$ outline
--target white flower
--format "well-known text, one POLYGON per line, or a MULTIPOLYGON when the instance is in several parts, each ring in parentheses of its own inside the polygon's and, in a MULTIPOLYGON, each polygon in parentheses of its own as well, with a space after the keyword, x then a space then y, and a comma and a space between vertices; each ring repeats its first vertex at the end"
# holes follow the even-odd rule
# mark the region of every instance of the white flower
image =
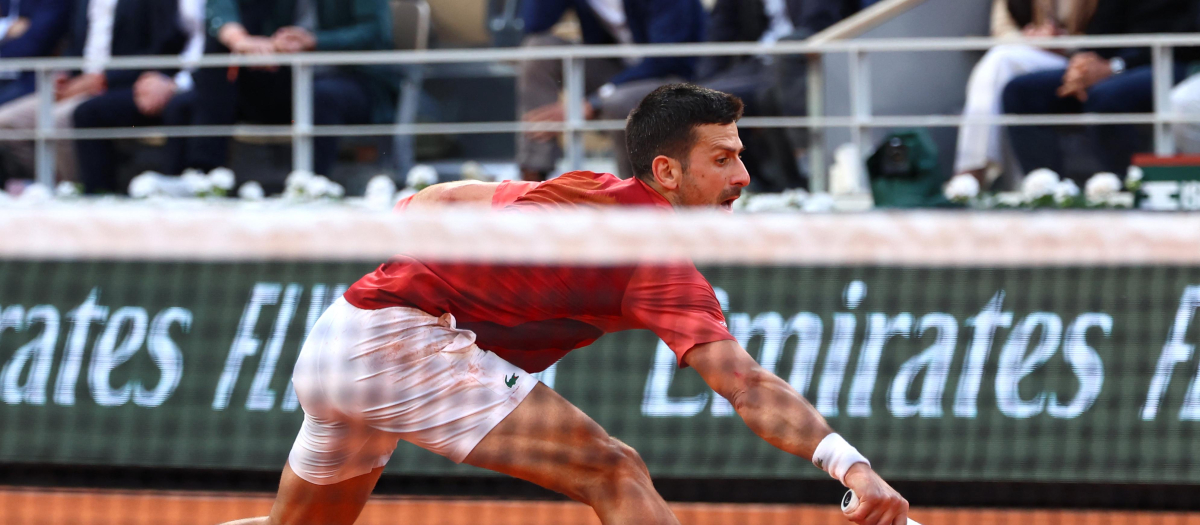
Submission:
POLYGON ((753 213, 768 212, 777 212, 786 211, 794 209, 790 204, 788 196, 781 194, 769 193, 771 194, 760 194, 755 196, 746 206, 745 210, 753 213))
POLYGON ((1055 203, 1062 205, 1067 204, 1072 200, 1076 198, 1080 195, 1080 190, 1077 184, 1072 179, 1064 179, 1055 185, 1053 192, 1055 203))
POLYGON ((406 185, 407 187, 419 190, 434 184, 438 183, 438 173, 433 167, 426 165, 416 165, 406 174, 406 185))
POLYGON ((782 193, 787 199, 789 205, 798 210, 803 209, 805 203, 810 198, 810 194, 805 190, 801 188, 792 189, 784 190, 782 193))
POLYGON ((129 195, 134 198, 146 198, 161 193, 159 183, 159 179, 162 175, 153 171, 146 171, 136 176, 132 179, 128 188, 129 195))
POLYGON ((208 177, 214 187, 226 191, 232 190, 236 183, 236 178, 233 171, 224 167, 220 167, 212 170, 208 173, 208 177))
POLYGON ((461 165, 461 179, 464 180, 490 181, 491 179, 483 168, 482 165, 474 161, 467 161, 461 165))
POLYGON ((1085 184, 1085 194, 1087 202, 1091 204, 1098 204, 1107 202, 1114 195, 1121 191, 1122 185, 1121 181, 1115 174, 1107 172, 1094 174, 1085 184))
POLYGON ((307 179, 303 187, 304 195, 310 198, 320 198, 328 196, 332 191, 331 185, 334 184, 327 178, 321 175, 317 175, 307 179))
POLYGON ((395 193, 397 189, 396 185, 390 176, 383 174, 372 177, 368 183, 364 195, 368 198, 375 195, 385 195, 390 199, 395 193))
POLYGON ((944 193, 947 199, 954 202, 964 203, 977 197, 981 189, 978 180, 975 176, 968 174, 960 174, 953 177, 947 184, 944 190, 944 193))
POLYGON ((833 210, 835 203, 834 197, 827 193, 813 193, 804 204, 804 211, 812 213, 825 213, 833 210))
POLYGON ((81 191, 79 185, 75 183, 66 181, 62 181, 56 186, 55 191, 56 197, 61 198, 71 198, 81 195, 81 191))
POLYGON ((381 174, 374 177, 368 182, 364 195, 364 199, 369 207, 379 209, 387 209, 391 207, 396 193, 396 185, 390 176, 381 174))
POLYGON ((19 196, 19 200, 27 202, 45 202, 53 199, 53 191, 45 185, 40 183, 34 183, 25 187, 19 196))
POLYGON ((1130 166, 1127 171, 1125 183, 1125 187, 1132 190, 1139 188, 1143 179, 1144 175, 1143 169, 1138 166, 1130 166))
POLYGON ((332 181, 328 181, 326 185, 326 196, 336 199, 342 199, 345 195, 345 188, 340 184, 332 181))
POLYGON ((290 173, 285 180, 285 186, 284 197, 288 199, 298 199, 313 198, 314 196, 310 191, 310 187, 314 185, 313 181, 316 177, 316 175, 308 171, 297 170, 290 173))
POLYGON ((1054 171, 1047 169, 1038 169, 1028 174, 1022 183, 1022 194, 1026 202, 1031 202, 1046 196, 1053 195, 1060 180, 1059 175, 1054 171))
POLYGON ((247 181, 241 185, 238 191, 238 197, 244 200, 251 201, 260 201, 264 199, 265 195, 263 188, 257 181, 247 181))
POLYGON ((285 186, 289 187, 294 186, 304 186, 316 175, 310 171, 296 170, 291 172, 285 180, 285 186))
POLYGON ((194 196, 198 196, 205 195, 212 192, 214 187, 212 181, 204 173, 197 170, 186 170, 180 177, 184 185, 189 193, 194 196))

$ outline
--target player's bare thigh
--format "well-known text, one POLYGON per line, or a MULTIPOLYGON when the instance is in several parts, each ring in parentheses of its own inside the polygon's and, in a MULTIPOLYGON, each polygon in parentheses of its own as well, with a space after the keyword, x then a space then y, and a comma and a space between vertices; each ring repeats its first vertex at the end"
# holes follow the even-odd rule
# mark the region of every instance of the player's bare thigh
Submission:
POLYGON ((633 449, 608 435, 600 425, 548 387, 539 383, 518 407, 486 436, 465 459, 465 463, 530 481, 592 506, 604 523, 678 524, 665 502, 654 489, 645 465, 633 449))

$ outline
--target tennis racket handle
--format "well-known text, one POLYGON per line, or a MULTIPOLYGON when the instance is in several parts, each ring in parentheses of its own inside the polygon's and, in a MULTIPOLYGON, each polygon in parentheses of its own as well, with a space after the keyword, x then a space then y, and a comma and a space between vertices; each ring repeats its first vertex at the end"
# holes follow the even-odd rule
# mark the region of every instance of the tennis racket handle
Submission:
MULTIPOLYGON (((851 490, 846 493, 842 499, 841 508, 843 512, 852 512, 854 508, 856 508, 859 502, 856 494, 851 490)), ((909 525, 921 525, 910 518, 907 521, 909 525)))

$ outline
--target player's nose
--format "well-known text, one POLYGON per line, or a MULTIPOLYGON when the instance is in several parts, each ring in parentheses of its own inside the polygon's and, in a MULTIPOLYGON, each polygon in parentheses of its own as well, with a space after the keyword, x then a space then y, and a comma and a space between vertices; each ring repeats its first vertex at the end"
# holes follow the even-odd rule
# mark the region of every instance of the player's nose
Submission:
POLYGON ((738 168, 735 173, 732 180, 730 181, 732 186, 737 187, 746 187, 750 182, 750 176, 743 162, 738 158, 738 168))

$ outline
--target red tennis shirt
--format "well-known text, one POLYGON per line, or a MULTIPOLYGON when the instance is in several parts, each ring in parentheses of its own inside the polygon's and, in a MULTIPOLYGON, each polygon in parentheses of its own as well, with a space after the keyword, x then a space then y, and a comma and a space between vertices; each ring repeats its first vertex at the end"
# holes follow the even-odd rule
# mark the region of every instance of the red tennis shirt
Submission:
MULTIPOLYGON (((698 344, 732 339, 713 289, 691 263, 624 266, 568 266, 427 262, 401 255, 395 257, 351 286, 344 296, 355 307, 371 310, 397 306, 415 307, 437 317, 448 312, 456 318, 457 327, 475 332, 477 345, 530 372, 542 371, 572 350, 589 345, 605 333, 634 329, 649 329, 667 343, 684 367, 683 354, 698 344)), ((623 181, 610 174, 572 172, 543 183, 512 182, 500 185, 493 199, 493 207, 509 209, 560 209, 587 206, 651 206, 672 209, 666 199, 636 178, 623 181)))

